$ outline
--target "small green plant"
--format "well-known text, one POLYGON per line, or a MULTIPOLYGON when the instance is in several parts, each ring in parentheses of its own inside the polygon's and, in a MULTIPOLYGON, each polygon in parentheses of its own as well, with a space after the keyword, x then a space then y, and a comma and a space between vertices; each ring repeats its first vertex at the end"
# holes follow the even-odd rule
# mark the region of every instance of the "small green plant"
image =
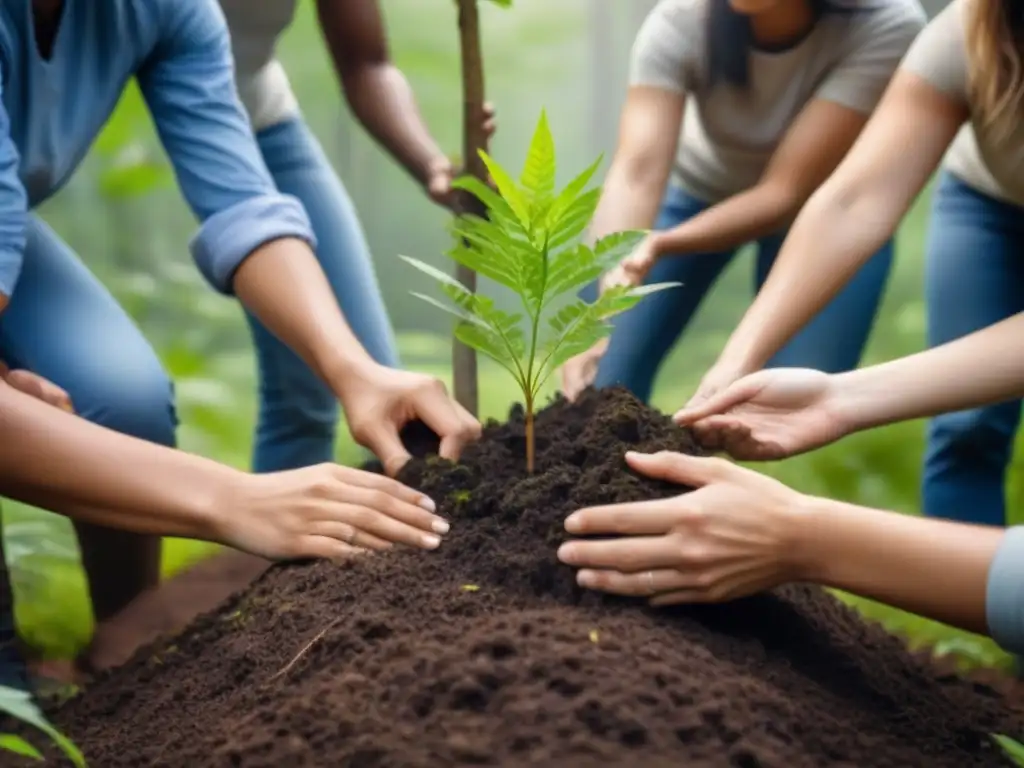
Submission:
POLYGON ((550 375, 570 358, 589 349, 611 331, 607 319, 634 306, 644 296, 679 284, 663 283, 635 287, 621 286, 607 288, 593 304, 574 298, 561 303, 555 301, 593 282, 630 252, 648 233, 628 230, 603 237, 591 245, 579 242, 593 215, 600 197, 600 187, 586 189, 601 162, 601 158, 556 192, 556 152, 546 116, 542 112, 518 182, 484 151, 478 152, 494 182, 497 192, 475 177, 461 177, 454 184, 475 196, 486 209, 486 216, 465 215, 456 219, 452 227, 460 242, 447 254, 458 264, 487 277, 517 294, 524 312, 516 315, 498 308, 492 299, 475 293, 453 277, 417 259, 401 257, 438 282, 453 305, 416 292, 416 296, 456 316, 455 337, 465 345, 486 354, 508 370, 521 389, 524 398, 527 464, 530 473, 535 469, 534 413, 539 392, 550 375))
MULTIPOLYGON (((51 725, 36 705, 29 693, 5 686, 0 686, 0 711, 41 731, 53 740, 70 761, 78 768, 85 768, 86 764, 84 757, 74 744, 51 725)), ((43 757, 39 751, 23 738, 13 734, 0 734, 0 750, 8 751, 22 756, 41 761, 43 757)))

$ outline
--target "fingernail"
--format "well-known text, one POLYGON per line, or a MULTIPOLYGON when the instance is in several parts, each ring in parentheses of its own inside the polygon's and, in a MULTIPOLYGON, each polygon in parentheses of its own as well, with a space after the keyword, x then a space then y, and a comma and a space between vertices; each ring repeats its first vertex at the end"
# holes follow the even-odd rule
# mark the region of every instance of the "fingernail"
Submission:
POLYGON ((450 528, 450 524, 443 520, 436 520, 432 522, 431 526, 434 532, 438 534, 445 534, 449 532, 450 528))
POLYGON ((435 502, 429 497, 423 496, 418 502, 418 506, 426 510, 431 513, 436 512, 437 506, 435 502))
POLYGON ((580 570, 577 575, 577 582, 580 587, 591 588, 597 586, 597 580, 596 575, 593 571, 585 570, 580 570))
POLYGON ((564 527, 566 531, 576 533, 580 531, 581 527, 581 519, 578 513, 573 513, 566 518, 564 522, 564 527))
POLYGON ((571 564, 574 558, 575 553, 575 549, 572 544, 566 544, 562 545, 559 549, 557 555, 560 560, 564 563, 571 564))
POLYGON ((428 534, 421 537, 425 548, 430 549, 435 549, 440 545, 441 539, 437 536, 428 534))

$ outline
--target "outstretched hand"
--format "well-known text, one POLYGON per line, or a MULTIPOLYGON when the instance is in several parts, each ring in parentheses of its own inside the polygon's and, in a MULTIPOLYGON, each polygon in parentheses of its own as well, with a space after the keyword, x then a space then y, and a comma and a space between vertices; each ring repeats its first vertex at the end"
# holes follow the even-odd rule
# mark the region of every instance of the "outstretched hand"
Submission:
POLYGON ((607 537, 600 540, 574 540, 562 545, 558 553, 560 561, 579 569, 576 580, 584 588, 616 594, 647 598, 652 605, 722 602, 753 594, 801 577, 803 567, 795 540, 802 526, 801 495, 773 479, 718 458, 701 458, 663 451, 654 455, 627 453, 628 465, 643 476, 697 488, 674 498, 588 508, 571 514, 564 523, 568 534, 607 537))
POLYGON ((456 461, 466 445, 480 437, 481 424, 449 395, 443 382, 429 376, 374 364, 351 375, 341 400, 353 438, 376 455, 389 475, 394 476, 411 457, 400 438, 400 431, 413 420, 421 420, 441 438, 439 456, 456 461))
POLYGON ((724 389, 684 408, 675 414, 674 421, 681 426, 690 426, 702 446, 710 450, 722 450, 739 460, 775 460, 805 452, 833 442, 848 432, 830 375, 810 369, 781 368, 764 370, 740 379, 724 389))

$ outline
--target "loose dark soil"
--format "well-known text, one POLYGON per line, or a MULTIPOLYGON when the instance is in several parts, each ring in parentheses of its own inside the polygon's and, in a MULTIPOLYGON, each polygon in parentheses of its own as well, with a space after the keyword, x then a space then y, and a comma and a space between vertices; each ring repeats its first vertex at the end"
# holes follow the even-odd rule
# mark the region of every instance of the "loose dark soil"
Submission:
POLYGON ((396 552, 339 565, 320 563, 274 567, 217 611, 201 616, 183 635, 141 652, 54 714, 57 722, 99 767, 265 768, 492 765, 783 768, 962 768, 1009 765, 985 735, 990 731, 1013 732, 1018 726, 994 689, 944 674, 907 652, 899 640, 868 624, 820 589, 798 585, 723 606, 653 610, 634 602, 579 591, 572 572, 554 559, 564 516, 584 505, 675 495, 680 489, 636 477, 623 464, 625 449, 696 451, 690 436, 622 391, 586 394, 576 407, 557 401, 538 418, 538 473, 525 474, 521 412, 506 425, 491 425, 457 468, 436 459, 414 460, 402 478, 435 497, 454 526, 441 549, 433 553, 396 552))

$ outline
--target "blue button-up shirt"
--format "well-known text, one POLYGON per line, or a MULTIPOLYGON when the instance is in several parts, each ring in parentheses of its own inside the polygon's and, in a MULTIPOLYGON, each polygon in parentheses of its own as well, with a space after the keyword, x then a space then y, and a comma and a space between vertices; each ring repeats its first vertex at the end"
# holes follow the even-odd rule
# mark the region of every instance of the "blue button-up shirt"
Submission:
POLYGON ((50 59, 41 57, 36 43, 31 0, 5 0, 0 7, 0 86, 3 90, 0 117, 0 293, 11 296, 24 259, 26 212, 58 191, 77 168, 112 113, 129 79, 136 77, 183 193, 202 225, 191 243, 192 254, 206 278, 219 290, 230 293, 234 271, 249 253, 270 240, 290 236, 315 244, 309 219, 297 199, 278 193, 260 155, 248 120, 237 98, 228 31, 218 3, 203 0, 66 0, 50 59))

